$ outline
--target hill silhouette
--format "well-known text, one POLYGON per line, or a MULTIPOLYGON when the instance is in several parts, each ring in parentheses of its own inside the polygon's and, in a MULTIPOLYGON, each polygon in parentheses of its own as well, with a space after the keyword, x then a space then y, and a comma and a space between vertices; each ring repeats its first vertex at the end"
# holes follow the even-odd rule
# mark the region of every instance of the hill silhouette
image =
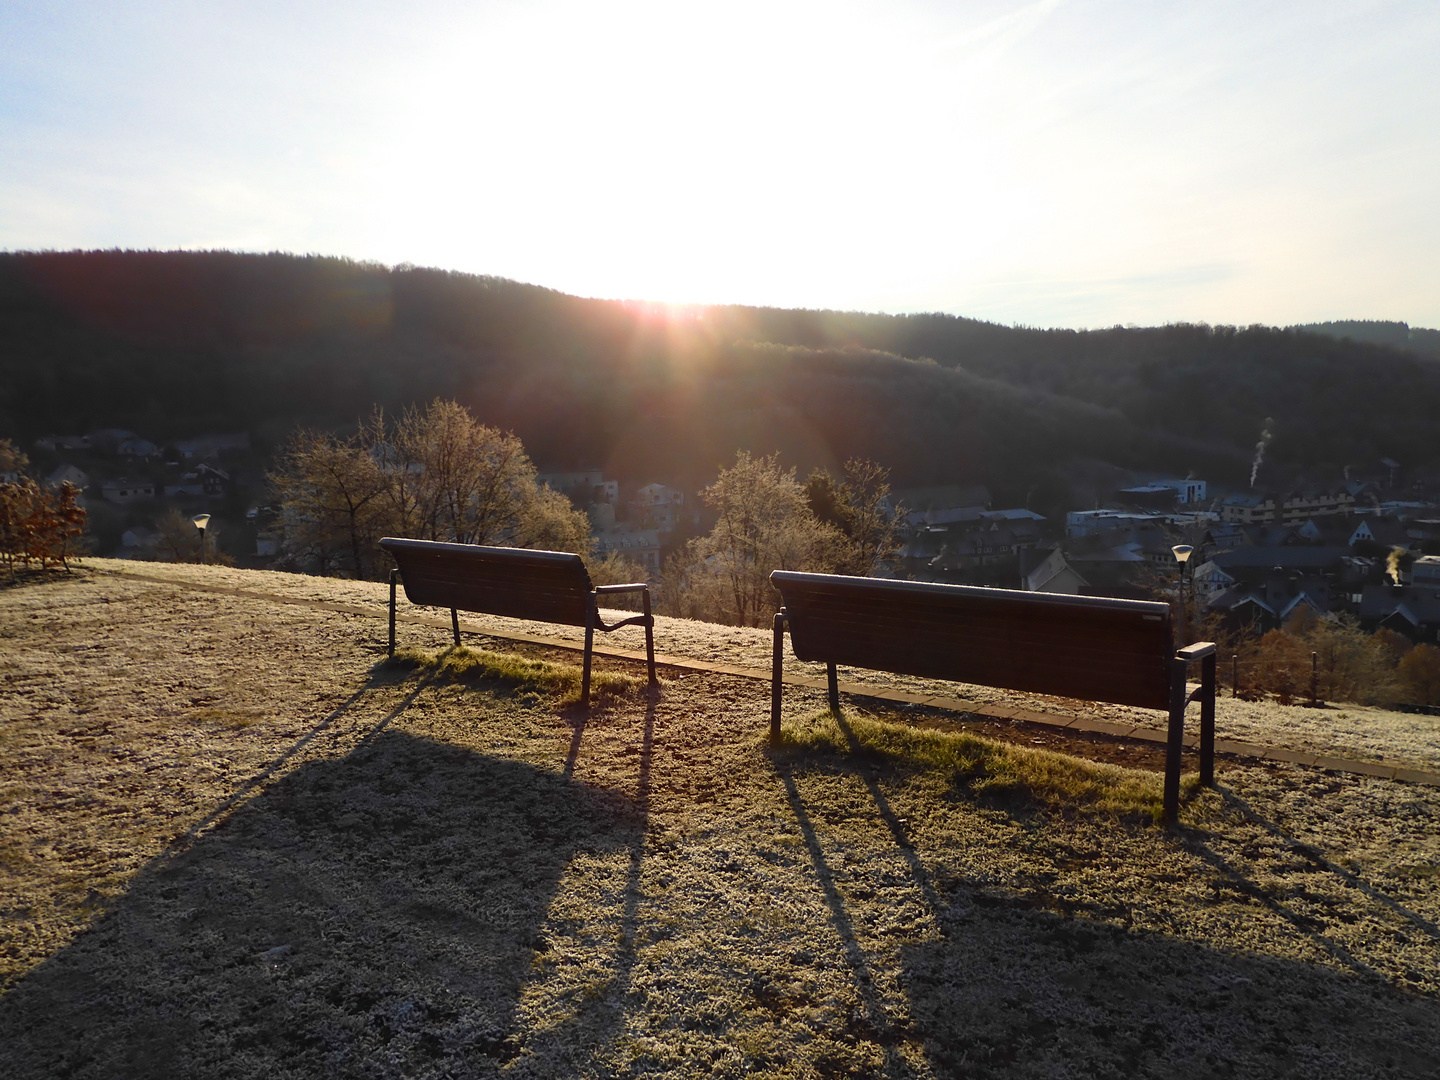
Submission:
POLYGON ((623 480, 661 480, 689 487, 708 482, 737 449, 776 451, 803 469, 865 455, 889 467, 896 485, 984 481, 1001 498, 1057 498, 1072 464, 1085 460, 1241 482, 1266 417, 1275 419, 1267 460, 1289 470, 1319 472, 1388 457, 1416 466, 1440 457, 1431 420, 1440 410, 1440 364, 1411 352, 1294 329, 1174 326, 1076 331, 1008 327, 942 314, 892 315, 722 306, 682 307, 580 298, 518 282, 405 266, 391 268, 334 258, 204 252, 0 253, 0 426, 23 441, 48 432, 119 425, 160 441, 206 430, 246 430, 273 442, 297 424, 347 426, 376 405, 392 410, 441 395, 457 398, 485 422, 515 430, 542 468, 600 465, 623 480))

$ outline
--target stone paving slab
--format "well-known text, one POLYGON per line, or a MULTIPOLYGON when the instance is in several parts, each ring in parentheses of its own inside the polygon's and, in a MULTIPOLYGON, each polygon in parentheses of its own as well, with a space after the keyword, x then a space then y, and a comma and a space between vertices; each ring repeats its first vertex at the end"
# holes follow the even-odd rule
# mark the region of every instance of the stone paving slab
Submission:
MULTIPOLYGON (((1004 705, 982 705, 941 695, 910 693, 846 680, 838 686, 847 695, 919 705, 982 716, 1159 743, 1166 742, 1166 733, 1158 729, 1043 713, 1004 705)), ((1346 759, 1216 738, 1216 754, 1283 763, 1430 786, 1440 787, 1440 773, 1381 763, 1346 759)), ((385 619, 389 611, 336 601, 284 596, 245 588, 184 581, 126 570, 110 572, 153 583, 374 618, 385 619)), ((771 671, 656 653, 655 664, 676 669, 722 674, 770 682, 771 671)), ((460 630, 482 636, 579 652, 583 646, 572 640, 499 630, 460 619, 460 630)), ((450 618, 397 610, 396 621, 450 631, 450 618)), ((595 656, 645 662, 645 651, 605 647, 597 643, 591 650, 595 656)), ((781 679, 785 684, 825 690, 827 679, 786 673, 781 679)), ((1198 735, 1186 733, 1185 746, 1198 747, 1198 735)))

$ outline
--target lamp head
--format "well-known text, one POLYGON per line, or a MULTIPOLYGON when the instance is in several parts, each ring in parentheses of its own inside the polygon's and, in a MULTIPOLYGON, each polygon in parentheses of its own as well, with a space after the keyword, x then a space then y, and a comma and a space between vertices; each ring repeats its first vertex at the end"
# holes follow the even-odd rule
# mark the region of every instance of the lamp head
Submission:
POLYGON ((1183 544, 1172 546, 1172 552, 1178 564, 1182 567, 1187 563, 1194 550, 1193 545, 1183 544))
POLYGON ((198 514, 191 519, 197 530, 203 533, 206 529, 211 518, 211 514, 198 514))

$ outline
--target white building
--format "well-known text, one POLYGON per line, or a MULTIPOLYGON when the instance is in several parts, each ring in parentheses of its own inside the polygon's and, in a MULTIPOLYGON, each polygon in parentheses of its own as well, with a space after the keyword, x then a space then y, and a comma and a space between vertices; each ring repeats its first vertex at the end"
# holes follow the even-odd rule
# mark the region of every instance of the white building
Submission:
POLYGON ((660 538, 658 529, 617 529, 596 532, 594 539, 594 551, 601 559, 617 551, 626 558, 653 573, 658 574, 660 567, 660 538))

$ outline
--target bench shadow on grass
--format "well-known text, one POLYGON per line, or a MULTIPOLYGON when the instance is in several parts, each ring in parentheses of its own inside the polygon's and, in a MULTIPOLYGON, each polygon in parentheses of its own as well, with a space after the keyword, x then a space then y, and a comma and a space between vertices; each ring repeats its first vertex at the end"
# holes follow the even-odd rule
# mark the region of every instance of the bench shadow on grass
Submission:
MULTIPOLYGON (((1343 949, 1326 949, 1351 974, 1260 954, 1212 947, 1162 934, 1132 932, 1083 899, 1057 904, 1055 897, 994 888, 954 871, 926 866, 881 787, 874 761, 825 755, 821 761, 778 754, 774 762, 863 1007, 851 1020, 847 1034, 882 1046, 886 1062, 876 1075, 911 1076, 903 1044, 921 1049, 937 1075, 1260 1076, 1365 1075, 1430 1076, 1440 1055, 1440 1003, 1391 987, 1343 949), (877 851, 891 848, 891 865, 901 865, 940 932, 926 941, 901 947, 899 988, 907 1007, 895 1016, 875 978, 874 933, 863 930, 870 913, 853 908, 796 780, 817 767, 827 773, 850 773, 866 785, 877 815, 877 851)), ((858 744, 841 716, 835 718, 855 748, 858 744)))
POLYGON ((0 1003, 0 1071, 6 1076, 158 1076, 489 1075, 517 1056, 514 1012, 533 960, 547 946, 538 933, 561 876, 577 851, 638 851, 644 826, 633 800, 584 787, 541 769, 390 730, 377 730, 345 757, 302 765, 182 852, 143 869, 117 908, 23 979, 0 1003))

